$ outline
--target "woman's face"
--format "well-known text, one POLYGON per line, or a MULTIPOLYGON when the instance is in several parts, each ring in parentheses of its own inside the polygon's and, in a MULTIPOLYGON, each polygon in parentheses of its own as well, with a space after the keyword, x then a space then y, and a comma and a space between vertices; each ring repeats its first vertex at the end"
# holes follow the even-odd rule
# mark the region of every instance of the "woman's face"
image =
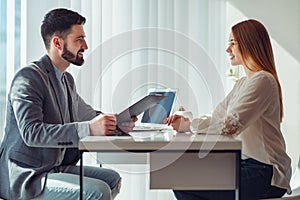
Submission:
POLYGON ((226 50, 227 53, 229 53, 231 64, 231 65, 235 66, 236 65, 242 65, 243 63, 242 64, 242 59, 238 43, 233 36, 231 32, 229 39, 229 44, 227 49, 226 50))

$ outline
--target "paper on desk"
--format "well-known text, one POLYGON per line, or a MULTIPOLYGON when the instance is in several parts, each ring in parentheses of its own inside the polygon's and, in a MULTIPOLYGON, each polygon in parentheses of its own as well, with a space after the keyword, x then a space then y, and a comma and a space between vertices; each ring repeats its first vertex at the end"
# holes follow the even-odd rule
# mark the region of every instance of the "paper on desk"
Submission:
POLYGON ((167 130, 169 131, 138 131, 130 132, 130 134, 134 140, 135 141, 170 141, 174 135, 174 133, 175 132, 167 130))

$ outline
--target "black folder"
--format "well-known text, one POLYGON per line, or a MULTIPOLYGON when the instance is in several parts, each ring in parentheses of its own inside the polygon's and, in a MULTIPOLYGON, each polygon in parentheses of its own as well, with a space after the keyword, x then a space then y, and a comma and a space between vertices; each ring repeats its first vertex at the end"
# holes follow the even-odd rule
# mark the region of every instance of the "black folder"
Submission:
POLYGON ((117 120, 117 124, 120 125, 120 123, 124 122, 128 122, 132 120, 130 119, 135 116, 137 116, 147 110, 159 103, 160 101, 166 97, 167 96, 159 95, 148 95, 146 96, 135 103, 120 113, 116 115, 117 120))

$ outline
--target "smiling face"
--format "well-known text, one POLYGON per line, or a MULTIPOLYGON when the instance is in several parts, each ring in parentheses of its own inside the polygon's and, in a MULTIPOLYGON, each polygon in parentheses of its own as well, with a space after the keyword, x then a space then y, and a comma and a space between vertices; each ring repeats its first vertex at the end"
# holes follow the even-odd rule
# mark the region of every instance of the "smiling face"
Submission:
POLYGON ((242 59, 242 58, 238 43, 234 37, 232 33, 231 32, 229 39, 229 44, 227 49, 226 50, 227 53, 229 53, 231 64, 234 66, 238 65, 242 65, 243 64, 242 59))
POLYGON ((85 40, 85 34, 82 25, 73 25, 70 32, 64 41, 63 49, 61 55, 65 60, 71 63, 79 66, 83 64, 84 62, 83 53, 88 47, 85 40))

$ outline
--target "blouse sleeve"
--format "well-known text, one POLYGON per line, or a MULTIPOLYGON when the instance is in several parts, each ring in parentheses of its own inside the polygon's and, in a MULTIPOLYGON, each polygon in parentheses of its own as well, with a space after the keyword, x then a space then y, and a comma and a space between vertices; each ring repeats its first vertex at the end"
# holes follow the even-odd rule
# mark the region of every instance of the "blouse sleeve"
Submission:
POLYGON ((278 98, 277 85, 275 80, 272 75, 267 75, 264 73, 259 73, 254 75, 249 79, 248 79, 243 88, 238 91, 232 103, 228 107, 227 111, 227 115, 222 123, 222 127, 221 132, 223 134, 236 135, 246 128, 252 123, 258 119, 269 107, 271 98, 278 98))
POLYGON ((220 121, 224 121, 225 116, 226 116, 228 104, 229 101, 232 97, 235 91, 239 84, 239 83, 240 82, 236 83, 234 87, 229 94, 225 97, 223 101, 218 104, 211 115, 204 115, 199 118, 192 120, 190 129, 193 133, 197 133, 199 134, 204 133, 208 134, 211 133, 215 134, 220 132, 220 121))

